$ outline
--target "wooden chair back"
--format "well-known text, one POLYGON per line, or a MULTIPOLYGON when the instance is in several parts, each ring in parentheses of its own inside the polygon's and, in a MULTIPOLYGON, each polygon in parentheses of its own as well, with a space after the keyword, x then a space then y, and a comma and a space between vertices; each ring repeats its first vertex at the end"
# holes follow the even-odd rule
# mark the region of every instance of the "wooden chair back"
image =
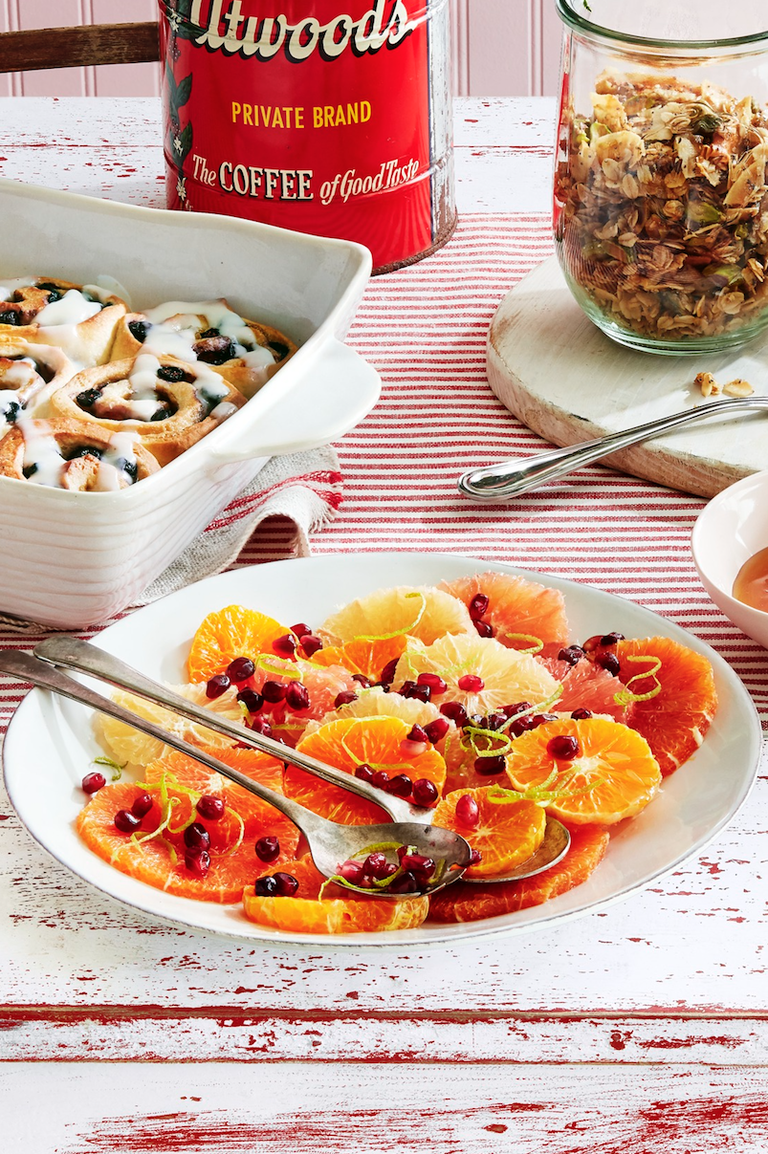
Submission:
POLYGON ((0 33, 0 73, 108 64, 141 63, 159 60, 159 35, 157 22, 118 24, 26 30, 0 33))

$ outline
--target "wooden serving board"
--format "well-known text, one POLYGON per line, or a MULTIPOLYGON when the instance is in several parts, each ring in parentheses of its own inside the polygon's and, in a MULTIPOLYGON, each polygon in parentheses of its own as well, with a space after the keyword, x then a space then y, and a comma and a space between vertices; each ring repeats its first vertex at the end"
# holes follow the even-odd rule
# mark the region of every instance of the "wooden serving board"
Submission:
MULTIPOLYGON (((530 428, 557 446, 576 444, 693 407, 706 406, 709 402, 692 383, 698 371, 710 371, 721 385, 738 377, 748 380, 757 395, 768 393, 768 339, 761 338, 742 348, 719 355, 667 356, 636 352, 619 345, 600 332, 574 301, 554 256, 539 265, 504 297, 492 321, 488 335, 487 365, 490 387, 503 404, 530 428)), ((718 418, 626 449, 603 459, 604 463, 621 471, 690 493, 710 497, 737 480, 768 467, 768 412, 718 418)))

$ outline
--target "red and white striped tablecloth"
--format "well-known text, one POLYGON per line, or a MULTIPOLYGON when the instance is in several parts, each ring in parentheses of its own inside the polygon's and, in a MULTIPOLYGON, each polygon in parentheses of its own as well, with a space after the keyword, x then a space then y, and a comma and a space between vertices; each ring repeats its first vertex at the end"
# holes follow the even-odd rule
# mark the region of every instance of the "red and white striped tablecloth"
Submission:
MULTIPOLYGON (((311 541, 314 554, 392 550, 449 552, 509 563, 583 582, 634 600, 698 635, 731 662, 764 712, 768 707, 768 654, 736 629, 709 600, 696 574, 689 547, 690 533, 704 500, 594 466, 500 507, 475 505, 457 494, 456 479, 467 468, 536 452, 545 443, 510 414, 489 390, 485 368, 485 337, 496 307, 511 287, 552 251, 549 219, 545 215, 465 214, 451 242, 429 259, 371 281, 348 336, 348 343, 375 366, 383 379, 382 397, 370 415, 337 445, 342 474, 341 499, 336 476, 313 476, 311 486, 337 510, 333 521, 311 541)), ((264 524, 240 556, 238 566, 291 556, 290 526, 277 521, 264 524)), ((0 711, 4 720, 22 696, 19 688, 0 688, 0 711)), ((0 645, 26 646, 18 635, 0 632, 0 645)), ((240 515, 235 501, 228 516, 240 515)))

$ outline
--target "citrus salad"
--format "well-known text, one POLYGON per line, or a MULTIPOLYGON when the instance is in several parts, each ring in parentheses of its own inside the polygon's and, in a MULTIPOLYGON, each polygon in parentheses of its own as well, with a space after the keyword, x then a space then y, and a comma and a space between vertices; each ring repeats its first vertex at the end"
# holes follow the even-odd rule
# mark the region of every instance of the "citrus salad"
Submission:
MULTIPOLYGON (((283 623, 255 610, 234 604, 205 616, 191 641, 185 685, 175 689, 198 704, 428 810, 433 824, 461 833, 473 850, 464 878, 427 897, 422 892, 440 864, 396 844, 371 847, 328 879, 317 871, 295 826, 272 807, 221 775, 113 718, 100 716, 97 723, 105 755, 81 783, 88 799, 77 820, 77 831, 91 849, 122 872, 174 895, 205 901, 241 904, 247 919, 282 931, 317 934, 409 929, 426 922, 470 922, 535 906, 585 881, 606 854, 612 828, 639 813, 655 798, 663 779, 697 751, 718 706, 712 668, 704 656, 664 636, 630 639, 614 631, 572 642, 562 593, 516 575, 491 571, 432 586, 381 589, 345 605, 321 623, 283 623), (547 813, 566 825, 572 839, 566 857, 540 874, 514 881, 496 881, 530 858, 544 839, 547 813)), ((372 824, 391 820, 379 805, 120 690, 115 700, 214 754, 228 765, 337 823, 372 824)))

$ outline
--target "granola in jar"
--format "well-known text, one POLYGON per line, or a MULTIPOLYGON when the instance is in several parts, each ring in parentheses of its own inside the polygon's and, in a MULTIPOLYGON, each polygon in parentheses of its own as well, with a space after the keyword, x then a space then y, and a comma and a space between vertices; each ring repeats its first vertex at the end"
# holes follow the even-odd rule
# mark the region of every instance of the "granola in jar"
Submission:
POLYGON ((750 97, 738 98, 710 83, 694 84, 672 77, 605 74, 596 81, 590 116, 568 111, 561 125, 562 138, 555 178, 555 232, 561 264, 574 295, 590 317, 614 338, 638 347, 653 347, 654 342, 677 349, 742 343, 768 323, 768 118, 750 97))

